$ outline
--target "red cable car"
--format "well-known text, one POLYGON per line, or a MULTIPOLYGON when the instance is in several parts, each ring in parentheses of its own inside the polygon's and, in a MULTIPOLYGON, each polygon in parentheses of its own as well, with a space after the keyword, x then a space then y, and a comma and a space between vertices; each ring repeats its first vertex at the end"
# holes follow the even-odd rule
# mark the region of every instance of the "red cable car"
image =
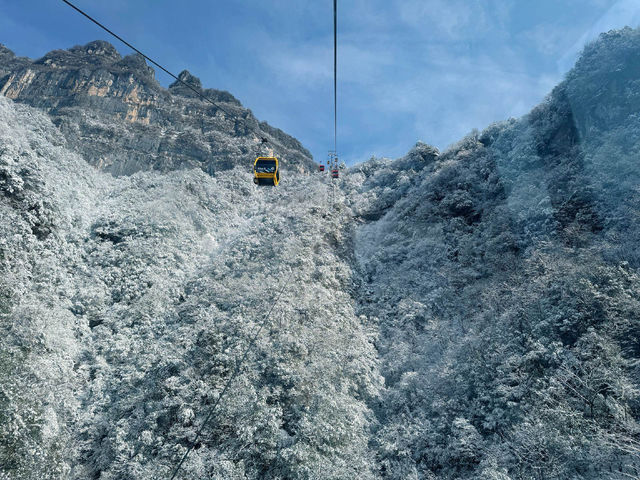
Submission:
POLYGON ((339 170, 336 168, 334 168, 331 172, 332 179, 333 178, 339 178, 339 170))
POLYGON ((319 165, 319 170, 320 172, 324 172, 325 170, 325 166, 322 164, 319 165))

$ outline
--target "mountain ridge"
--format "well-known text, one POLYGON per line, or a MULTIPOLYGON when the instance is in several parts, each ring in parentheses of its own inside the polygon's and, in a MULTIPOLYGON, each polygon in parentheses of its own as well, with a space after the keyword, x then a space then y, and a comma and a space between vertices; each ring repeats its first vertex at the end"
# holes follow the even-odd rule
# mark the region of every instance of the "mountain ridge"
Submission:
POLYGON ((161 171, 197 167, 211 174, 239 165, 250 166, 251 157, 270 152, 280 157, 284 168, 300 171, 311 171, 315 167, 310 153, 298 141, 281 130, 259 121, 228 92, 212 89, 201 89, 201 81, 185 70, 180 75, 196 85, 205 97, 224 106, 218 107, 202 100, 182 84, 174 82, 165 90, 155 79, 155 72, 138 53, 122 57, 109 42, 95 41, 82 46, 76 46, 66 50, 55 50, 36 60, 18 57, 4 46, 0 52, 0 94, 46 111, 60 129, 72 148, 78 151, 93 165, 117 175, 128 175, 140 170, 156 169, 161 171), (268 147, 263 146, 262 138, 269 140, 268 147))

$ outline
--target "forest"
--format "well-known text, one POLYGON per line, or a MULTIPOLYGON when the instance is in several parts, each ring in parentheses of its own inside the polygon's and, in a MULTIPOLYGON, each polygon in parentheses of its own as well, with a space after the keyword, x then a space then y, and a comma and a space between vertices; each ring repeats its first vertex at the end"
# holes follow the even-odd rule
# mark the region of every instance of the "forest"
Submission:
MULTIPOLYGON (((194 160, 174 169, 169 153, 161 167, 138 168, 148 149, 113 138, 114 159, 137 147, 136 168, 118 176, 105 169, 77 143, 92 130, 79 102, 70 118, 33 107, 26 98, 0 98, 0 479, 169 479, 185 452, 190 451, 177 479, 454 479, 515 480, 640 478, 640 223, 640 135, 640 30, 626 29, 608 32, 589 45, 567 77, 531 113, 474 131, 442 152, 420 141, 400 159, 372 158, 342 171, 338 181, 305 167, 306 156, 283 168, 278 188, 257 188, 252 182, 250 167, 237 162, 249 137, 225 132, 225 148, 235 153, 226 170, 212 170, 194 160), (209 412, 236 371, 212 417, 209 412)), ((119 123, 109 110, 96 128, 141 129, 140 125, 119 123)), ((261 124, 262 131, 276 133, 287 149, 299 148, 293 140, 261 124)))

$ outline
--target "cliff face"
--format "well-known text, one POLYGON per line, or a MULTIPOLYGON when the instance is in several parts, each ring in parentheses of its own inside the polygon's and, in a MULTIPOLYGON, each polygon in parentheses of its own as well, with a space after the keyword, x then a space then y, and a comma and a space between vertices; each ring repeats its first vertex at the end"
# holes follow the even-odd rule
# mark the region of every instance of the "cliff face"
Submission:
POLYGON ((222 108, 207 103, 177 81, 165 90, 155 79, 154 72, 139 55, 121 56, 112 45, 103 41, 95 41, 81 47, 52 51, 36 61, 17 57, 6 47, 0 46, 0 94, 12 99, 46 111, 65 136, 69 146, 80 153, 92 165, 116 175, 127 175, 142 170, 166 171, 198 167, 211 174, 240 165, 249 165, 257 154, 273 153, 281 158, 284 168, 301 171, 313 168, 312 156, 297 140, 278 129, 259 121, 228 92, 202 88, 200 80, 185 71, 179 75, 182 80, 188 82, 222 108), (262 138, 268 139, 268 148, 263 147, 262 138))

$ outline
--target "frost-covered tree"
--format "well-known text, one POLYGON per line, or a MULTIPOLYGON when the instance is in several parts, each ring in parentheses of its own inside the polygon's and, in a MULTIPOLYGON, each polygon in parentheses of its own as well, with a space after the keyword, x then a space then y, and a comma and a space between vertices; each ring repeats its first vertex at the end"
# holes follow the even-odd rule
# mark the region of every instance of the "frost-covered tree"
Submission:
MULTIPOLYGON (((573 71, 528 115, 473 132, 443 152, 420 142, 401 160, 373 159, 345 170, 337 182, 321 174, 303 175, 283 169, 280 187, 260 190, 251 183, 250 162, 223 175, 187 167, 167 173, 143 172, 117 178, 96 171, 68 145, 43 113, 0 99, 0 478, 141 479, 168 478, 187 450, 180 479, 476 479, 509 480, 638 478, 640 470, 640 280, 638 265, 637 78, 638 30, 608 33, 587 48, 573 71)), ((185 132, 184 145, 199 143, 185 132)))

